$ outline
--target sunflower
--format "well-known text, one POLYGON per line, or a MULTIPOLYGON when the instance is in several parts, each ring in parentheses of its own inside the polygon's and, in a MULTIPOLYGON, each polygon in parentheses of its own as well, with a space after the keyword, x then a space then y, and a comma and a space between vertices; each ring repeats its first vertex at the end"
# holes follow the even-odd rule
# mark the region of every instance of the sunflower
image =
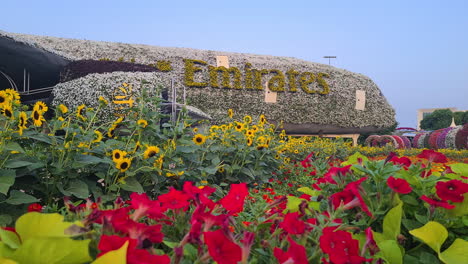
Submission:
POLYGON ((121 159, 116 161, 116 168, 120 170, 120 172, 125 172, 131 165, 131 159, 129 158, 123 158, 121 159))
POLYGON ((259 131, 259 130, 258 126, 254 125, 254 127, 253 125, 251 129, 255 132, 253 133, 255 133, 259 131))
POLYGON ((260 144, 258 145, 257 146, 257 150, 262 150, 263 149, 268 148, 268 144, 260 144))
POLYGON ((194 133, 197 133, 198 131, 198 127, 194 127, 193 130, 194 133))
POLYGON ((245 134, 246 137, 253 137, 255 133, 255 131, 251 129, 250 129, 246 131, 245 134))
POLYGON ((137 141, 135 144, 135 146, 133 152, 134 152, 138 151, 141 147, 141 145, 140 141, 137 141))
POLYGON ((41 113, 42 114, 48 111, 48 107, 45 103, 41 101, 37 101, 33 107, 33 111, 35 110, 41 113))
POLYGON ((18 131, 21 136, 22 134, 24 129, 26 129, 27 119, 27 114, 24 112, 20 112, 19 116, 18 131))
POLYGON ((66 114, 68 111, 68 109, 65 105, 61 104, 58 106, 58 110, 63 114, 66 114))
POLYGON ((233 118, 234 113, 233 109, 228 109, 227 114, 229 118, 233 118))
POLYGON ((108 105, 108 101, 102 96, 100 96, 98 100, 99 100, 99 102, 105 106, 108 105))
POLYGON ((115 124, 113 125, 108 129, 107 136, 111 138, 114 138, 115 136, 115 132, 116 126, 115 124))
POLYGON ((13 119, 14 118, 13 113, 12 106, 10 105, 5 105, 1 111, 3 115, 10 119, 13 119))
POLYGON ((42 114, 39 110, 35 109, 37 110, 33 110, 32 114, 31 118, 32 117, 34 125, 40 127, 45 120, 42 114))
POLYGON ((252 122, 252 117, 248 115, 245 115, 243 119, 244 123, 249 124, 252 122))
POLYGON ((162 168, 164 159, 164 155, 162 155, 157 159, 156 159, 153 165, 154 167, 159 169, 160 171, 162 168))
POLYGON ((137 125, 142 126, 140 127, 145 128, 148 124, 149 123, 145 120, 143 119, 141 119, 137 121, 137 125))
POLYGON ((236 131, 241 132, 244 128, 244 124, 239 122, 236 122, 236 123, 235 127, 236 131))
POLYGON ((3 107, 7 105, 10 105, 10 98, 8 94, 4 91, 2 91, 4 90, 0 91, 0 107, 3 107))
POLYGON ((122 151, 120 150, 116 149, 112 151, 112 158, 114 162, 117 162, 123 159, 124 159, 124 158, 127 153, 126 151, 122 151))
POLYGON ((100 131, 96 130, 94 132, 95 137, 93 141, 91 142, 93 143, 97 143, 101 141, 103 137, 102 133, 100 131))
POLYGON ((246 141, 247 146, 251 146, 253 142, 253 139, 251 138, 247 138, 247 143, 246 141))
POLYGON ((10 101, 18 105, 20 104, 20 97, 19 93, 15 90, 10 88, 4 90, 6 94, 9 98, 10 101))
POLYGON ((144 159, 146 159, 150 158, 154 156, 158 153, 159 153, 160 149, 156 146, 148 146, 145 151, 144 154, 144 159))
POLYGON ((85 107, 87 107, 83 104, 79 106, 78 105, 76 116, 83 121, 86 121, 86 117, 84 115, 86 110, 85 107))
POLYGON ((224 167, 219 167, 217 171, 220 173, 224 173, 225 169, 224 167))
POLYGON ((206 137, 204 135, 200 134, 196 134, 193 138, 193 142, 198 145, 201 145, 205 143, 206 139, 206 137))
POLYGON ((263 125, 264 124, 267 122, 266 117, 262 114, 261 116, 260 114, 259 120, 259 124, 263 125))

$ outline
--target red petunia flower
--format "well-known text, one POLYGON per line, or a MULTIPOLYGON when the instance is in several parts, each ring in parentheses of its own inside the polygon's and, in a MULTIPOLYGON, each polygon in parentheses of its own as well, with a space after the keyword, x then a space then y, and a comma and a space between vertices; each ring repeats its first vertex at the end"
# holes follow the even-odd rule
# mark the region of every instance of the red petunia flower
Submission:
POLYGON ((320 247, 323 252, 329 255, 330 262, 336 264, 358 264, 366 262, 372 260, 359 256, 359 244, 358 240, 352 239, 351 234, 345 231, 340 230, 336 230, 338 227, 327 227, 323 229, 322 235, 319 240, 320 242, 320 247))
POLYGON ((238 213, 243 211, 244 203, 246 197, 249 193, 248 194, 248 189, 246 183, 242 183, 238 184, 231 184, 230 190, 226 196, 222 198, 219 202, 230 214, 233 214, 238 213))
MULTIPOLYGON (((345 190, 341 192, 339 192, 334 194, 330 197, 332 202, 333 208, 336 209, 342 205, 348 204, 349 203, 355 199, 355 195, 349 190, 345 190)), ((357 203, 356 206, 358 205, 357 203)))
POLYGON ((441 181, 440 181, 436 183, 436 192, 437 194, 441 199, 450 201, 455 202, 463 202, 464 198, 464 194, 468 192, 468 184, 461 182, 463 181, 457 180, 450 180, 445 182, 441 181))
POLYGON ((323 178, 325 181, 326 182, 334 184, 337 184, 335 180, 336 175, 337 176, 340 177, 345 176, 350 173, 351 173, 351 170, 350 169, 352 165, 349 165, 341 168, 337 167, 332 167, 324 174, 323 178))
POLYGON ((162 243, 164 235, 161 231, 162 225, 147 225, 143 223, 139 223, 134 221, 130 219, 112 219, 112 226, 114 230, 130 237, 130 238, 138 240, 138 245, 141 246, 146 239, 153 243, 162 243))
POLYGON ((141 194, 135 193, 130 194, 130 207, 135 210, 132 215, 132 219, 136 221, 142 217, 147 216, 153 219, 160 219, 165 217, 163 213, 167 209, 160 206, 160 201, 154 201, 149 199, 146 193, 141 194))
POLYGON ((27 211, 30 212, 41 212, 43 207, 43 206, 37 203, 32 203, 34 204, 29 205, 27 211))
POLYGON ((438 207, 442 207, 446 209, 451 209, 455 208, 455 206, 448 203, 447 201, 439 200, 432 199, 425 195, 424 195, 419 198, 426 202, 430 204, 431 206, 438 207))
POLYGON ((287 252, 285 252, 279 248, 275 247, 273 252, 275 257, 278 261, 281 264, 285 263, 304 264, 308 264, 306 251, 304 246, 298 244, 293 240, 289 237, 288 236, 289 245, 290 243, 289 248, 287 252))
POLYGON ((401 194, 406 194, 411 193, 412 189, 412 188, 406 180, 393 177, 394 176, 390 176, 387 180, 387 185, 394 191, 401 194))
POLYGON ((418 155, 416 156, 419 158, 426 159, 430 162, 440 163, 444 163, 448 162, 448 161, 445 155, 439 152, 435 151, 431 149, 432 150, 424 150, 418 155))
POLYGON ((140 264, 155 263, 170 264, 170 258, 166 255, 156 255, 150 254, 147 250, 141 249, 137 249, 137 240, 126 237, 121 237, 114 235, 109 236, 107 235, 102 235, 98 245, 99 252, 97 256, 98 257, 110 251, 119 249, 129 240, 129 244, 127 250, 127 264, 140 264))
POLYGON ((350 183, 345 187, 345 190, 348 190, 352 192, 359 201, 359 204, 361 208, 368 216, 373 217, 373 216, 363 198, 361 194, 361 192, 364 192, 363 188, 359 185, 364 181, 367 180, 367 177, 363 177, 358 180, 350 183))
POLYGON ((165 194, 160 195, 157 199, 161 202, 162 206, 171 209, 182 209, 186 210, 190 204, 190 202, 189 204, 190 196, 181 191, 179 191, 171 187, 169 192, 165 194))
POLYGON ((299 214, 300 213, 297 212, 293 213, 287 213, 284 218, 283 222, 280 223, 280 227, 284 229, 287 233, 292 234, 303 234, 305 231, 305 222, 299 219, 299 214))
POLYGON ((224 234, 222 230, 219 229, 215 231, 204 232, 204 241, 208 248, 208 251, 213 260, 220 264, 237 264, 242 258, 242 251, 240 246, 233 242, 226 236, 224 234))
POLYGON ((391 162, 396 165, 403 165, 405 167, 410 167, 411 165, 411 160, 407 157, 402 157, 400 158, 396 156, 394 156, 394 157, 390 159, 390 163, 391 162))

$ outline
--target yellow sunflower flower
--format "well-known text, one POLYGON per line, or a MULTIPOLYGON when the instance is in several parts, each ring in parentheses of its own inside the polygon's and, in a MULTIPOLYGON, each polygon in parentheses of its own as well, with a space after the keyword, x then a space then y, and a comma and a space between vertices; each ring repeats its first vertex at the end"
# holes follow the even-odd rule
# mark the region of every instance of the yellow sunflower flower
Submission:
POLYGON ((156 146, 148 146, 145 151, 144 154, 144 159, 147 159, 152 157, 159 153, 160 149, 156 146))
POLYGON ((36 110, 33 110, 32 114, 31 118, 32 117, 34 125, 38 127, 42 126, 42 124, 45 120, 42 114, 39 110, 35 109, 36 110))
POLYGON ((145 128, 148 124, 149 123, 145 120, 141 119, 137 121, 137 124, 143 128, 145 128))
POLYGON ((58 110, 63 114, 65 114, 69 111, 68 109, 65 105, 61 104, 58 106, 58 110))
POLYGON ((0 90, 0 107, 2 107, 2 108, 7 105, 10 105, 11 104, 10 97, 3 89, 1 92, 0 90))
POLYGON ((11 102, 12 102, 17 105, 21 104, 20 103, 20 97, 19 93, 15 90, 10 88, 4 90, 5 92, 8 96, 11 102))
POLYGON ((248 115, 246 115, 245 117, 244 115, 243 121, 244 119, 244 123, 249 124, 252 122, 252 117, 248 115))
POLYGON ((253 139, 251 138, 247 138, 247 143, 246 141, 247 146, 251 146, 253 142, 253 139))
POLYGON ((233 118, 234 113, 233 109, 228 109, 227 114, 229 118, 233 118))
POLYGON ((23 132, 23 130, 27 128, 26 126, 27 122, 27 114, 24 112, 20 112, 19 116, 18 131, 21 136, 23 132))
POLYGON ((117 162, 123 159, 124 159, 127 154, 127 152, 125 151, 123 151, 116 149, 112 151, 112 158, 114 162, 117 162))
POLYGON ((111 138, 114 138, 115 136, 115 130, 117 125, 113 124, 115 125, 113 125, 108 129, 107 136, 111 138))
POLYGON ((99 99, 98 99, 101 104, 105 106, 108 105, 108 101, 102 96, 100 96, 99 99))
POLYGON ((246 131, 245 134, 246 137, 253 137, 255 135, 255 131, 251 129, 250 129, 246 131))
POLYGON ((160 170, 161 170, 163 165, 164 159, 164 155, 162 155, 157 159, 156 159, 153 165, 154 167, 159 169, 160 170))
POLYGON ((206 137, 204 135, 200 134, 196 134, 193 138, 193 142, 198 145, 201 145, 205 143, 206 139, 206 137))
POLYGON ((77 117, 83 121, 86 121, 86 117, 84 116, 85 114, 86 109, 84 108, 87 107, 83 104, 79 106, 78 106, 76 114, 77 117))
POLYGON ((262 114, 261 116, 260 114, 259 120, 259 124, 264 125, 266 123, 267 123, 266 117, 262 114))
POLYGON ((193 130, 194 133, 197 133, 199 129, 197 128, 199 127, 194 127, 193 130))
POLYGON ((219 167, 217 171, 220 173, 224 173, 225 169, 224 167, 219 167))
POLYGON ((268 145, 266 144, 260 144, 258 145, 257 146, 257 150, 260 150, 268 148, 268 145))
POLYGON ((42 114, 48 111, 48 107, 45 103, 41 101, 37 101, 34 106, 33 109, 33 111, 36 110, 42 114))
POLYGON ((93 141, 91 142, 93 143, 97 143, 102 141, 103 136, 101 132, 97 130, 94 131, 94 136, 95 136, 93 141))
POLYGON ((129 158, 124 158, 117 161, 116 162, 116 168, 120 170, 120 172, 124 172, 130 168, 131 164, 131 159, 129 158))
POLYGON ((239 122, 237 122, 235 126, 236 131, 241 132, 244 128, 244 124, 239 122))
POLYGON ((8 118, 10 119, 14 119, 13 110, 11 105, 5 105, 1 110, 2 114, 8 118))

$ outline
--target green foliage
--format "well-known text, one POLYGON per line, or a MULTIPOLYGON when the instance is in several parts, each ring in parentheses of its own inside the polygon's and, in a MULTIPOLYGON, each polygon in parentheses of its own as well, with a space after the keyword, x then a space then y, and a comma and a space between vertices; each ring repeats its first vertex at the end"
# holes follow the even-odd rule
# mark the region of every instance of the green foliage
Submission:
POLYGON ((452 121, 453 114, 451 110, 447 109, 439 109, 426 116, 421 122, 420 125, 421 128, 427 130, 435 130, 444 128, 449 127, 452 121))
POLYGON ((467 123, 468 123, 468 111, 460 112, 460 111, 458 112, 454 112, 454 120, 456 125, 463 125, 467 123))
POLYGON ((42 214, 34 212, 25 214, 18 219, 16 223, 16 233, 11 231, 0 229, 0 259, 4 258, 19 263, 43 264, 66 263, 64 264, 85 263, 91 261, 88 250, 90 240, 80 240, 72 239, 71 235, 67 234, 67 230, 74 224, 63 222, 63 216, 56 214, 42 214))

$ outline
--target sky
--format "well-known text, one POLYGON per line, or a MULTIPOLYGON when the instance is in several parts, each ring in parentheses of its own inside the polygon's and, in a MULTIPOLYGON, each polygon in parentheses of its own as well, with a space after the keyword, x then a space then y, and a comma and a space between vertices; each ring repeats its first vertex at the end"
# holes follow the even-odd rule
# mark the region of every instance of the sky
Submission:
POLYGON ((468 0, 443 1, 421 0, 363 1, 358 0, 298 1, 246 1, 242 0, 228 1, 190 1, 176 0, 170 1, 148 0, 143 1, 97 0, 64 1, 46 0, 25 0, 21 1, 3 1, 0 22, 0 29, 9 32, 115 42, 134 43, 173 47, 181 47, 293 57, 320 63, 329 63, 323 56, 338 56, 330 62, 333 66, 366 75, 376 83, 395 110, 399 126, 416 128, 416 110, 422 108, 434 108, 455 107, 461 110, 468 110, 468 0))

